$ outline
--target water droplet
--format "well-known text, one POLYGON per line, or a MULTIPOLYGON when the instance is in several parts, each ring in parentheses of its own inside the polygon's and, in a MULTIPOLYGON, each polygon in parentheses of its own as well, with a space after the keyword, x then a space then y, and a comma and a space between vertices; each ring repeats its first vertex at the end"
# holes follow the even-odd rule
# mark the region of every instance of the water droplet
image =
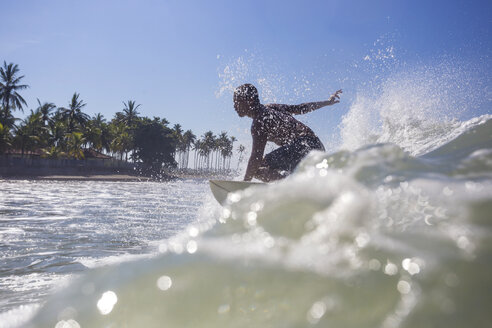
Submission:
POLYGON ((454 194, 452 193, 454 193, 452 189, 447 186, 445 188, 444 186, 442 193, 446 196, 450 196, 454 194))
POLYGON ((187 242, 186 248, 188 253, 192 254, 196 252, 197 250, 197 242, 193 240, 191 240, 187 242))
POLYGON ((247 221, 250 226, 255 226, 257 222, 256 221, 257 217, 257 213, 252 211, 247 213, 247 221))
POLYGON ((430 219, 433 217, 430 215, 426 215, 424 221, 427 225, 431 226, 433 225, 430 221, 430 219))
POLYGON ((325 169, 329 167, 327 159, 323 159, 323 161, 317 164, 316 163, 316 168, 321 169, 325 169))
POLYGON ((101 298, 99 299, 97 303, 97 307, 102 315, 106 315, 110 313, 113 309, 114 305, 116 304, 118 299, 116 294, 112 291, 106 291, 106 292, 102 294, 101 298))
POLYGON ((460 236, 457 241, 457 244, 459 248, 466 250, 470 248, 470 242, 466 236, 460 236))
POLYGON ((355 241, 357 245, 359 248, 363 248, 368 244, 370 240, 370 236, 366 233, 362 232, 360 233, 359 233, 355 239, 355 241))
POLYGON ((310 309, 308 313, 307 320, 312 324, 316 324, 325 313, 327 309, 327 305, 322 301, 318 301, 313 304, 310 309))
POLYGON ((398 268, 395 264, 388 261, 384 269, 384 273, 391 276, 394 275, 396 275, 398 272, 398 268))
POLYGON ((369 268, 374 271, 378 271, 381 267, 381 263, 376 259, 371 259, 369 262, 369 268))
POLYGON ((230 209, 226 208, 224 208, 222 212, 222 218, 225 219, 229 218, 231 214, 231 213, 230 209))
POLYGON ((196 237, 198 235, 199 231, 196 227, 190 227, 188 233, 189 231, 189 236, 192 237, 196 237))
POLYGON ((264 205, 265 204, 261 201, 257 201, 259 202, 254 202, 250 207, 251 211, 257 212, 263 209, 264 205))
POLYGON ((160 277, 159 277, 156 284, 157 284, 157 286, 160 290, 165 291, 172 287, 172 279, 168 276, 164 275, 160 277))
POLYGON ((240 201, 241 199, 241 195, 238 193, 229 193, 228 195, 228 199, 231 203, 235 203, 240 201))
POLYGON ((418 274, 420 272, 420 268, 419 264, 415 260, 408 258, 407 258, 402 261, 402 267, 408 272, 412 275, 418 274))
POLYGON ((182 245, 179 243, 172 243, 170 246, 175 253, 177 254, 181 254, 183 251, 183 245, 182 245))
POLYGON ((410 283, 404 280, 400 280, 397 285, 397 290, 402 294, 407 294, 411 291, 411 287, 410 283))

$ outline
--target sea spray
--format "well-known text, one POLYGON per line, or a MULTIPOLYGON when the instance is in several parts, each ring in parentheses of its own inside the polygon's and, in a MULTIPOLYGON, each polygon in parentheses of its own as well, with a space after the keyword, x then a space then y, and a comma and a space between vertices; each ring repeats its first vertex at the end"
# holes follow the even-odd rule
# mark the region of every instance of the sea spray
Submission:
POLYGON ((409 65, 387 74, 383 77, 379 76, 374 78, 369 84, 360 86, 347 114, 345 114, 340 125, 341 148, 345 149, 354 150, 366 144, 391 142, 398 145, 407 151, 415 155, 421 155, 445 143, 463 133, 469 126, 462 118, 475 118, 477 112, 488 113, 483 108, 490 100, 490 92, 483 85, 483 79, 478 78, 477 68, 470 64, 466 65, 457 61, 447 60, 435 65, 409 65))

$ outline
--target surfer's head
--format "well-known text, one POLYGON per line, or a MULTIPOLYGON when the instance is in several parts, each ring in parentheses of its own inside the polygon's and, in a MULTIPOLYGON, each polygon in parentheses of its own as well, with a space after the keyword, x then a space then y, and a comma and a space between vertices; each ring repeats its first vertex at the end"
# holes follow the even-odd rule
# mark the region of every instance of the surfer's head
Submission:
POLYGON ((240 117, 248 116, 253 117, 256 111, 260 104, 257 88, 251 84, 243 84, 235 89, 233 99, 234 103, 234 107, 240 117))

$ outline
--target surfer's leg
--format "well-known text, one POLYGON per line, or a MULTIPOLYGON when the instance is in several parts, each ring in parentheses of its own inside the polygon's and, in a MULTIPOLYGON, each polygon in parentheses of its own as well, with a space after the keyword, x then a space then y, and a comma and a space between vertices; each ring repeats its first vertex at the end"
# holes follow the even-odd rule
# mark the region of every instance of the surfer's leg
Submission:
POLYGON ((268 167, 260 167, 257 171, 254 177, 264 182, 268 182, 282 179, 286 177, 290 172, 277 170, 276 169, 272 169, 268 167))
POLYGON ((292 145, 284 145, 265 155, 261 167, 267 167, 271 169, 282 171, 292 171, 292 163, 294 159, 293 156, 294 149, 293 149, 292 145))
POLYGON ((262 181, 267 182, 277 180, 284 178, 290 174, 292 170, 292 166, 293 162, 291 145, 286 145, 281 147, 280 147, 266 155, 265 156, 260 166, 254 177, 262 181))
MULTIPOLYGON (((261 165, 262 171, 261 175, 264 177, 275 177, 275 180, 283 178, 290 174, 307 154, 312 150, 320 150, 324 151, 324 147, 317 137, 313 136, 306 136, 294 140, 291 144, 280 147, 266 155, 261 165)), ((265 181, 259 177, 256 178, 265 181)))

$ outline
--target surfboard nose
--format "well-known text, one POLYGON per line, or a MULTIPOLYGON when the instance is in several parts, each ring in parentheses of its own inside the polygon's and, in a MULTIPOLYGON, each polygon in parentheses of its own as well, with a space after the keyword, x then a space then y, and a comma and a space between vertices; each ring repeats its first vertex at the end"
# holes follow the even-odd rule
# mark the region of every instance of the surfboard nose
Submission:
POLYGON ((224 205, 227 199, 228 194, 232 192, 243 190, 247 188, 252 186, 265 185, 265 183, 253 182, 238 181, 224 180, 209 180, 210 188, 214 197, 219 203, 219 204, 224 205))

